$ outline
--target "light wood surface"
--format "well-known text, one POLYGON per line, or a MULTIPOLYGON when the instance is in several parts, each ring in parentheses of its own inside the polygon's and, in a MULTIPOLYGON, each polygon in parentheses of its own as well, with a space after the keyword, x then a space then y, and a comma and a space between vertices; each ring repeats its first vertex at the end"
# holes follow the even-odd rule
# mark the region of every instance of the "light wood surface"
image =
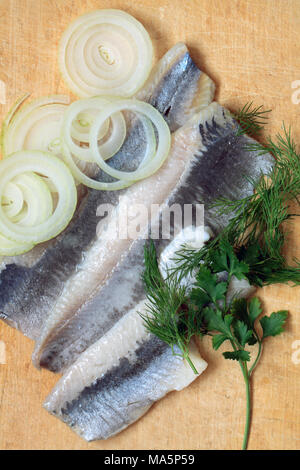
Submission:
MULTIPOLYGON (((295 138, 300 143, 300 105, 293 104, 291 82, 300 79, 300 0, 294 0, 98 0, 0 0, 0 78, 6 85, 6 104, 0 104, 1 118, 16 99, 25 92, 31 92, 33 96, 67 91, 58 71, 56 57, 58 40, 69 22, 79 15, 96 8, 120 8, 132 14, 143 23, 150 33, 158 58, 179 40, 186 42, 196 63, 215 80, 217 87, 216 99, 222 104, 234 109, 250 100, 274 110, 267 131, 274 135, 280 128, 282 120, 292 125, 295 138)), ((200 345, 203 356, 209 364, 206 372, 184 391, 172 393, 155 405, 143 418, 119 435, 104 442, 87 443, 42 408, 42 402, 58 379, 56 375, 35 370, 30 361, 34 343, 1 322, 0 339, 6 344, 7 362, 0 366, 0 449, 237 449, 241 446, 244 423, 245 401, 244 385, 238 365, 223 359, 220 352, 213 352, 207 340, 200 345)), ((267 341, 262 359, 254 375, 254 404, 253 421, 249 449, 300 449, 300 364, 291 358, 300 360, 300 355, 294 348, 300 339, 299 287, 272 286, 258 292, 268 313, 280 309, 288 309, 290 313, 287 331, 283 336, 267 341)), ((289 259, 300 255, 299 220, 292 223, 286 249, 289 259)))

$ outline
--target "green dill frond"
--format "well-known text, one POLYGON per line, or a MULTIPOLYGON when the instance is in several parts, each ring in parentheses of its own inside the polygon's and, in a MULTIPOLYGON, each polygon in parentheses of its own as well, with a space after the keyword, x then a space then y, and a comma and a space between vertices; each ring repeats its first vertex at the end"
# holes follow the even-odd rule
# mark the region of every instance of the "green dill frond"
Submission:
POLYGON ((252 102, 247 103, 241 108, 236 112, 232 113, 235 120, 240 124, 240 128, 237 135, 249 134, 247 135, 252 136, 260 134, 266 124, 268 118, 269 118, 268 114, 272 111, 270 110, 264 110, 262 105, 255 107, 252 102))
POLYGON ((171 260, 174 265, 170 270, 169 274, 169 278, 176 277, 179 281, 185 278, 197 271, 201 262, 205 261, 208 253, 208 244, 199 250, 191 249, 187 245, 183 245, 180 249, 171 260))
MULTIPOLYGON (((155 247, 152 241, 145 247, 145 271, 143 277, 147 298, 146 313, 141 315, 148 331, 169 345, 174 353, 187 360, 193 371, 198 373, 189 356, 189 343, 193 335, 212 335, 212 346, 216 351, 224 343, 231 346, 231 350, 223 352, 224 358, 239 363, 245 381, 247 410, 243 444, 243 449, 247 448, 251 419, 251 387, 250 378, 261 357, 262 345, 265 338, 277 336, 283 332, 288 312, 283 310, 261 317, 262 311, 260 300, 254 297, 250 300, 235 298, 228 304, 226 293, 233 276, 238 279, 248 279, 251 285, 260 286, 269 284, 290 282, 296 285, 300 285, 300 261, 295 260, 295 266, 287 266, 282 250, 286 237, 286 228, 282 225, 294 216, 289 210, 289 203, 294 200, 298 201, 300 190, 300 157, 290 131, 283 123, 283 133, 276 136, 274 141, 270 137, 265 145, 257 143, 249 145, 249 150, 272 154, 275 158, 275 164, 268 178, 262 176, 257 184, 248 177, 255 190, 254 194, 234 202, 224 198, 215 202, 213 206, 218 212, 228 215, 230 219, 228 224, 218 236, 208 242, 198 251, 184 246, 176 254, 172 261, 175 266, 169 273, 167 279, 163 279, 159 269, 155 247), (182 286, 182 280, 190 275, 195 278, 190 290, 182 286), (254 344, 258 345, 256 355, 252 358, 252 348, 254 344), (219 273, 227 273, 222 281, 219 273), (256 328, 259 321, 262 333, 256 328)), ((253 134, 261 131, 269 111, 262 111, 262 107, 254 108, 250 102, 234 115, 241 125, 241 133, 253 134)))
POLYGON ((272 153, 276 160, 273 170, 267 179, 262 177, 259 182, 255 187, 255 193, 251 196, 240 201, 234 203, 224 200, 218 202, 218 208, 220 212, 229 209, 234 209, 235 215, 226 230, 232 243, 236 245, 245 244, 250 244, 259 241, 261 247, 270 257, 283 260, 281 252, 285 238, 283 223, 292 217, 289 211, 289 203, 293 200, 297 199, 300 193, 300 156, 297 152, 295 143, 291 136, 291 130, 283 126, 283 134, 278 134, 275 140, 269 138, 266 145, 257 144, 257 148, 264 152, 272 153))
POLYGON ((258 245, 260 252, 259 264, 251 263, 247 276, 250 282, 260 285, 291 282, 295 284, 300 284, 300 263, 296 261, 296 266, 287 266, 282 252, 287 232, 286 223, 296 215, 289 212, 289 203, 295 199, 299 203, 300 187, 300 157, 295 143, 291 135, 291 129, 283 125, 283 132, 276 135, 275 139, 268 138, 266 145, 258 144, 252 145, 252 149, 262 153, 272 153, 276 160, 273 170, 267 178, 262 177, 257 185, 249 178, 255 189, 254 194, 239 200, 233 201, 223 198, 216 201, 212 207, 217 208, 217 213, 223 214, 234 215, 220 235, 210 241, 200 250, 196 252, 183 247, 176 255, 174 274, 184 277, 193 272, 199 267, 200 263, 209 261, 210 255, 225 238, 238 251, 242 246, 247 248, 258 245))
POLYGON ((147 296, 146 313, 139 313, 144 321, 147 330, 169 345, 173 351, 176 346, 181 350, 181 355, 189 363, 195 373, 198 373, 189 356, 189 344, 192 336, 201 334, 201 326, 197 312, 189 309, 186 288, 180 284, 178 278, 174 277, 164 280, 161 275, 157 260, 156 250, 152 239, 144 248, 144 252, 145 270, 143 276, 145 291, 147 296))
POLYGON ((175 278, 166 283, 163 279, 160 272, 157 260, 156 250, 152 239, 144 248, 144 252, 145 270, 143 276, 144 285, 147 296, 146 315, 141 314, 149 331, 157 336, 171 346, 177 344, 178 325, 179 315, 178 311, 186 299, 185 289, 178 284, 175 278))

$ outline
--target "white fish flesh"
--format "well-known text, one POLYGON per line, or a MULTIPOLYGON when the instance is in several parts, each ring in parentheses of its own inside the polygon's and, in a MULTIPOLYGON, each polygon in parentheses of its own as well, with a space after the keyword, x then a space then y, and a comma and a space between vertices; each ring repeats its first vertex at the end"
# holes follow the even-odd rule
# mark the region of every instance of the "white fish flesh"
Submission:
MULTIPOLYGON (((206 207, 222 195, 235 200, 253 193, 253 186, 246 177, 251 176, 253 182, 258 181, 262 173, 268 173, 272 167, 273 159, 269 154, 263 156, 258 153, 245 151, 245 144, 253 141, 245 136, 237 136, 237 126, 228 112, 216 103, 212 103, 174 134, 172 147, 169 159, 156 175, 131 188, 129 201, 133 203, 138 202, 149 208, 151 204, 161 204, 165 209, 177 203, 181 208, 185 204, 206 204, 205 224, 216 235, 228 222, 228 217, 216 217, 215 211, 206 207)), ((57 304, 36 346, 34 360, 36 365, 58 372, 63 370, 75 361, 84 350, 104 335, 128 312, 144 299, 144 291, 142 282, 144 237, 148 235, 148 218, 142 228, 140 238, 134 241, 126 240, 111 241, 98 239, 102 246, 109 251, 114 261, 111 268, 106 270, 107 276, 103 279, 102 270, 103 266, 101 257, 96 250, 90 253, 90 257, 86 258, 79 272, 67 283, 64 301, 57 304)), ((160 254, 170 240, 159 240, 154 241, 160 254)))
MULTIPOLYGON (((100 203, 118 204, 119 196, 125 191, 114 191, 108 192, 88 190, 68 228, 56 239, 45 245, 44 249, 36 250, 31 254, 12 260, 6 259, 0 267, 0 318, 33 339, 38 338, 44 323, 55 303, 67 301, 64 297, 65 286, 67 282, 80 268, 82 261, 97 244, 96 228, 101 218, 95 214, 100 203)), ((162 113, 172 130, 176 129, 187 120, 192 112, 202 106, 209 104, 213 97, 214 83, 196 67, 183 43, 173 47, 158 64, 145 88, 145 99, 152 104, 162 113)), ((142 125, 135 125, 130 131, 122 148, 115 156, 110 159, 111 165, 119 169, 130 171, 136 168, 144 154, 145 139, 142 125)), ((103 276, 111 262, 110 253, 102 250, 103 276)), ((112 180, 109 176, 100 171, 96 178, 105 181, 112 180)), ((142 97, 143 89, 138 97, 142 97)))
MULTIPOLYGON (((47 410, 65 422, 82 437, 89 441, 108 438, 117 433, 138 419, 147 412, 151 405, 172 390, 180 390, 186 387, 197 377, 187 363, 179 357, 172 354, 171 348, 153 336, 146 332, 138 312, 143 312, 144 306, 143 302, 124 317, 101 339, 87 350, 65 374, 48 397, 44 405, 47 410)), ((207 364, 200 356, 195 345, 191 342, 190 351, 190 356, 200 375, 205 369, 207 364)))

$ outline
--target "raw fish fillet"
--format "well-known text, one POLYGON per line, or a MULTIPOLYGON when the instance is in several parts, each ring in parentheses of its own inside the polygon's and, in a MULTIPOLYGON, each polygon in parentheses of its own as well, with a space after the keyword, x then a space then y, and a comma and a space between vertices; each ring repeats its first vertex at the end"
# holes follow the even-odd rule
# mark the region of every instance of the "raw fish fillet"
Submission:
MULTIPOLYGON (((96 215, 97 207, 102 203, 118 204, 119 195, 126 191, 104 191, 88 190, 71 224, 59 237, 29 254, 12 260, 6 258, 0 267, 0 318, 33 339, 38 338, 44 323, 57 300, 64 302, 64 287, 67 282, 80 268, 82 262, 95 247, 99 245, 96 235, 96 226, 102 218, 96 215)), ((151 81, 146 84, 145 98, 160 110, 166 119, 171 129, 175 130, 189 118, 194 109, 209 104, 213 98, 214 88, 213 82, 195 66, 184 44, 178 44, 169 51, 154 70, 151 81), (171 98, 167 104, 166 97, 171 98)), ((129 133, 122 148, 110 161, 113 166, 129 171, 135 169, 144 154, 144 138, 141 125, 135 125, 129 133)), ((111 258, 110 252, 105 252, 104 246, 98 259, 102 263, 104 276, 118 259, 111 258)), ((111 181, 101 171, 97 176, 98 180, 111 181)))
MULTIPOLYGON (((238 127, 229 112, 216 103, 213 103, 174 133, 172 148, 168 160, 156 175, 134 186, 130 191, 130 203, 138 202, 149 208, 151 204, 161 204, 162 211, 176 203, 183 208, 183 204, 205 204, 205 225, 216 235, 228 222, 228 217, 217 217, 214 211, 207 206, 221 196, 238 199, 253 193, 253 186, 246 177, 250 175, 253 181, 258 181, 262 174, 266 174, 271 170, 274 159, 270 156, 248 151, 243 147, 253 141, 247 136, 237 136, 238 127)), ((114 264, 104 281, 101 273, 102 265, 101 257, 94 250, 91 257, 87 257, 79 272, 66 285, 66 303, 61 301, 57 304, 38 341, 33 358, 36 365, 58 372, 71 365, 83 351, 106 333, 109 329, 138 303, 144 299, 144 291, 141 276, 144 268, 143 259, 144 238, 148 236, 148 218, 141 229, 141 237, 131 242, 129 240, 106 242, 112 257, 119 260, 118 265, 114 264)), ((171 241, 159 239, 155 241, 159 255, 171 241)), ((159 211, 155 217, 161 216, 159 211)))
MULTIPOLYGON (((69 321, 68 325, 57 326, 57 335, 46 345, 41 359, 54 370, 76 359, 76 350, 72 352, 72 337, 78 346, 77 355, 85 342, 89 331, 98 334, 99 339, 81 354, 67 370, 45 402, 46 409, 66 423, 81 436, 87 440, 106 439, 121 431, 142 416, 154 402, 173 390, 179 390, 190 384, 197 377, 183 359, 173 354, 171 348, 157 338, 147 332, 139 315, 145 311, 146 301, 140 276, 143 270, 143 249, 144 241, 142 238, 135 241, 107 280, 69 321), (76 335, 76 327, 83 336, 76 335)), ((256 181, 271 170, 273 163, 272 157, 268 155, 263 156, 245 151, 244 146, 252 140, 247 137, 237 135, 237 126, 227 111, 214 102, 175 133, 172 152, 173 166, 177 167, 183 160, 185 168, 176 185, 165 202, 164 207, 177 203, 201 202, 210 203, 221 195, 237 199, 252 193, 253 188, 245 176, 250 176, 256 181)), ((216 218, 215 212, 207 208, 205 224, 216 233, 226 225, 228 218, 216 218)), ((234 291, 243 295, 250 294, 251 286, 236 282, 231 284, 228 293, 228 301, 234 291)), ((199 374, 207 367, 191 342, 191 358, 199 374)), ((155 240, 158 253, 163 253, 173 241, 155 240)))
MULTIPOLYGON (((172 354, 171 350, 167 345, 145 331, 142 320, 137 312, 142 312, 145 304, 141 303, 132 311, 124 317, 101 339, 94 345, 89 348, 65 374, 48 397, 44 405, 47 410, 65 422, 82 437, 89 441, 99 439, 105 439, 119 432, 138 419, 147 411, 153 403, 172 390, 180 390, 186 387, 197 377, 188 364, 179 357, 172 354)), ((191 342, 190 355, 199 374, 205 370, 207 363, 200 357, 195 345, 191 342)))
POLYGON ((213 81, 204 73, 199 73, 199 70, 192 61, 187 51, 185 44, 179 42, 163 56, 153 69, 148 80, 142 90, 137 93, 136 98, 148 102, 153 106, 158 109, 165 118, 172 132, 176 130, 183 125, 195 114, 196 114, 212 102, 215 91, 215 86, 213 81), (172 82, 172 87, 166 85, 166 81, 172 82), (177 57, 182 57, 182 60, 178 61, 177 57))

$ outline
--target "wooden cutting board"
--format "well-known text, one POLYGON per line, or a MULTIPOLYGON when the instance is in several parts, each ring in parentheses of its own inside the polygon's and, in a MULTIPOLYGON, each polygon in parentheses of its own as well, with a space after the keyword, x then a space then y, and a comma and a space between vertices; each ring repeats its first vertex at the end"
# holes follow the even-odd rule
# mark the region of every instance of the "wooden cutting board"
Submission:
MULTIPOLYGON (((214 79, 217 86, 216 100, 234 110, 250 100, 274 110, 266 133, 276 134, 283 120, 292 125, 295 139, 300 143, 300 105, 292 104, 292 82, 300 79, 300 0, 100 0, 0 0, 0 78, 6 85, 6 104, 0 104, 0 113, 2 118, 16 98, 28 91, 33 97, 68 91, 61 79, 56 62, 58 40, 68 24, 79 15, 97 8, 120 8, 132 14, 145 25, 153 41, 158 58, 179 40, 186 42, 197 65, 214 79)), ((155 405, 144 417, 117 436, 104 442, 87 443, 42 408, 42 402, 57 381, 57 376, 48 372, 35 370, 31 363, 33 342, 1 323, 0 328, 0 339, 6 346, 6 364, 0 364, 0 449, 237 449, 241 446, 244 423, 245 401, 244 385, 238 365, 223 359, 220 352, 213 352, 209 342, 204 341, 199 348, 209 364, 206 372, 184 391, 172 393, 155 405)), ((288 309, 290 313, 287 332, 280 337, 267 341, 262 359, 254 375, 254 402, 253 423, 249 449, 300 449, 300 313, 299 309, 300 287, 271 286, 258 292, 267 313, 280 309, 288 309)), ((289 259, 300 255, 299 221, 291 223, 286 249, 289 259)), ((3 89, 0 101, 4 102, 3 89)))

